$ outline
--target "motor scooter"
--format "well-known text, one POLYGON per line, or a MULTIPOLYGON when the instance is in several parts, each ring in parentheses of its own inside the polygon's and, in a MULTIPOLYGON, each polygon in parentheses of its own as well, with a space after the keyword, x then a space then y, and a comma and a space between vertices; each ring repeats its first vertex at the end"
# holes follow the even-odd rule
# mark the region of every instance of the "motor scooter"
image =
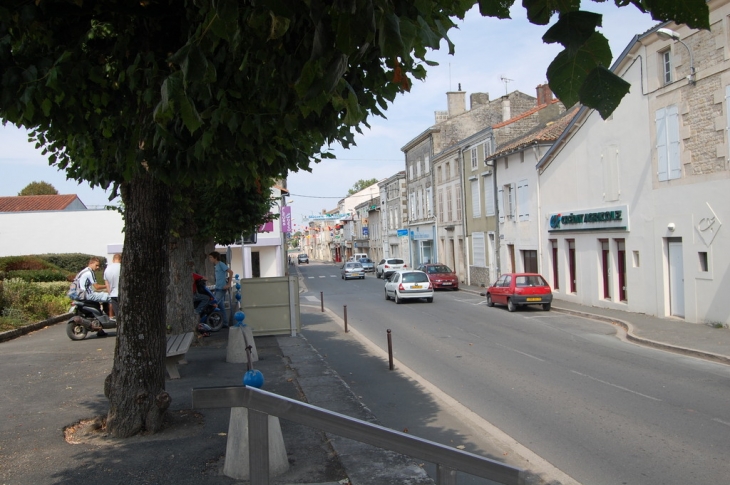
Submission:
POLYGON ((101 310, 100 302, 84 300, 74 300, 72 309, 74 314, 67 323, 66 332, 68 336, 71 340, 83 340, 89 332, 97 332, 101 330, 112 329, 117 327, 117 320, 108 316, 101 310))

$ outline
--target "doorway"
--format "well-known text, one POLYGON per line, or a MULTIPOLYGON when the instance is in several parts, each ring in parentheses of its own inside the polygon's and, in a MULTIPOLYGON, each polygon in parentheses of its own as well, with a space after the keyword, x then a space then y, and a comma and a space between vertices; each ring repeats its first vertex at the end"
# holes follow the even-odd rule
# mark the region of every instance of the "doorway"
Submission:
POLYGON ((670 315, 684 318, 685 314, 683 262, 682 245, 682 238, 668 238, 668 259, 669 293, 670 315))

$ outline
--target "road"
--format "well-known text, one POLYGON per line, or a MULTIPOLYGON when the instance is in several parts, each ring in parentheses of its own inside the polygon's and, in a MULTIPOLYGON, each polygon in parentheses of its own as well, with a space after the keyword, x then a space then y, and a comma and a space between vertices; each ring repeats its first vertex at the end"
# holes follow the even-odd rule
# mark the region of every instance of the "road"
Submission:
MULTIPOLYGON (((634 345, 617 339, 613 326, 573 316, 530 308, 511 314, 501 307, 487 308, 483 298, 466 292, 437 292, 433 303, 413 302, 399 305, 384 299, 382 281, 369 274, 365 280, 341 281, 336 265, 314 263, 298 267, 307 290, 302 296, 302 303, 318 304, 321 291, 327 307, 341 317, 346 304, 349 326, 379 347, 387 351, 387 330, 391 328, 395 358, 429 384, 507 435, 581 484, 726 484, 730 469, 727 458, 730 447, 730 367, 634 345)), ((469 451, 488 449, 482 430, 437 405, 429 395, 415 393, 409 382, 394 383, 374 356, 338 335, 338 329, 304 328, 303 333, 387 427, 402 429, 436 441, 462 445, 469 451)))

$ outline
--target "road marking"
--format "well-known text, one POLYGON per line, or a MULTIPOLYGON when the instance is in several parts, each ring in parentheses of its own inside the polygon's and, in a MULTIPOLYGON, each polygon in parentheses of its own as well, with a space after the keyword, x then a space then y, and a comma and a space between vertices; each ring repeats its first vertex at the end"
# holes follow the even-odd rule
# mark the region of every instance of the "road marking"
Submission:
POLYGON ((305 296, 305 299, 308 301, 316 302, 320 302, 319 298, 318 298, 314 296, 305 296))
POLYGON ((711 420, 722 424, 728 426, 730 426, 730 423, 717 418, 714 418, 711 420))
POLYGON ((326 276, 322 275, 320 275, 319 278, 326 278, 326 276))
POLYGON ((646 395, 630 389, 593 377, 579 372, 574 370, 570 371, 579 375, 596 381, 619 389, 628 392, 638 395, 645 398, 657 401, 661 401, 663 400, 650 396, 646 395))
POLYGON ((502 344, 495 343, 497 344, 494 344, 498 346, 512 351, 523 355, 534 359, 543 362, 547 362, 543 359, 539 358, 535 356, 509 347, 502 344))

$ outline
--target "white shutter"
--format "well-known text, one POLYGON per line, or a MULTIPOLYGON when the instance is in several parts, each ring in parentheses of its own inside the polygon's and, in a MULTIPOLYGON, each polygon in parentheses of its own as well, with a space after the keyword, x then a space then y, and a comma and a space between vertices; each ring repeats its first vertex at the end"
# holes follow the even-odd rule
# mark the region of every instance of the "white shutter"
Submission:
POLYGON ((492 175, 491 175, 484 178, 484 192, 485 208, 485 212, 487 216, 493 216, 495 212, 494 201, 494 188, 492 175))
POLYGON ((657 157, 657 161, 658 165, 657 170, 658 181, 664 181, 668 180, 668 156, 667 135, 666 108, 661 109, 657 110, 655 119, 656 125, 657 157))
POLYGON ((519 221, 529 221, 529 206, 530 206, 528 181, 526 179, 518 182, 517 189, 518 218, 519 221))
POLYGON ((478 179, 471 181, 472 208, 473 216, 474 218, 481 217, 481 209, 479 187, 479 183, 478 179))
POLYGON ((667 108, 667 123, 668 143, 669 179, 676 179, 681 177, 680 143, 678 107, 674 105, 667 108))
POLYGON ((512 183, 507 186, 509 193, 509 209, 508 213, 510 217, 514 219, 515 215, 515 196, 516 194, 515 185, 516 184, 512 183))
POLYGON ((499 219, 500 223, 505 221, 504 202, 504 187, 500 187, 498 190, 498 207, 499 219))
POLYGON ((476 232, 472 234, 472 245, 473 261, 473 265, 479 267, 486 267, 485 251, 485 247, 484 232, 476 232))
POLYGON ((426 190, 426 209, 427 207, 426 216, 429 217, 429 218, 433 216, 432 201, 432 189, 433 188, 429 187, 426 190))

